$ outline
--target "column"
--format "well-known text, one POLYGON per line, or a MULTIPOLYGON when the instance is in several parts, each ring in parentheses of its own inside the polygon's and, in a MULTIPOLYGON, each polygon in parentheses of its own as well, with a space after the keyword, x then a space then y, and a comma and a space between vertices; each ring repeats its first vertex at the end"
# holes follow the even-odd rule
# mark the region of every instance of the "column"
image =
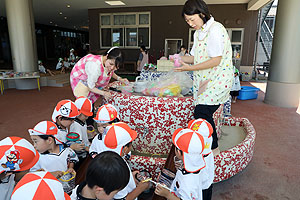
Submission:
POLYGON ((300 30, 299 26, 300 12, 299 10, 300 6, 300 0, 279 0, 278 4, 273 43, 270 66, 269 69, 269 74, 265 98, 264 101, 269 104, 282 107, 298 107, 300 94, 300 30))
MULTIPOLYGON (((33 9, 32 0, 5 0, 7 19, 9 34, 12 57, 14 71, 19 72, 30 72, 37 71, 37 54, 36 41, 34 20, 33 13, 33 9)), ((27 80, 24 79, 16 81, 16 89, 29 89, 36 88, 36 80, 27 80)))

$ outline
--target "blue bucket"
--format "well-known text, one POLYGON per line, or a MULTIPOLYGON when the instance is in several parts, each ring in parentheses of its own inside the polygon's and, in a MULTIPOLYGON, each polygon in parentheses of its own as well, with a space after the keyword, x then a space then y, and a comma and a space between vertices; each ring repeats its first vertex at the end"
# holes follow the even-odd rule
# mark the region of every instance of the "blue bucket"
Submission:
POLYGON ((258 95, 258 91, 261 89, 255 87, 247 86, 242 86, 240 91, 239 92, 239 96, 237 98, 240 100, 244 100, 257 99, 258 95))

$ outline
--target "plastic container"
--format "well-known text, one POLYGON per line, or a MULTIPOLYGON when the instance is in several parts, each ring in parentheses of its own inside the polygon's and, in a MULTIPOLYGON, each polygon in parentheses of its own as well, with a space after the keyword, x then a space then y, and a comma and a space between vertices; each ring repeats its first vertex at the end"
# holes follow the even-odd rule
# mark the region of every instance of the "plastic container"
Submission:
POLYGON ((64 172, 63 176, 62 176, 58 179, 62 184, 64 192, 68 193, 68 194, 72 192, 72 191, 75 187, 76 186, 75 184, 75 180, 76 174, 74 173, 64 172))
POLYGON ((163 168, 165 169, 162 169, 160 176, 158 180, 159 183, 164 184, 169 188, 170 188, 175 177, 175 174, 171 171, 169 169, 163 168))
POLYGON ((242 86, 240 91, 239 92, 239 96, 237 98, 240 100, 244 100, 257 99, 258 95, 258 91, 261 90, 255 87, 247 86, 242 86))

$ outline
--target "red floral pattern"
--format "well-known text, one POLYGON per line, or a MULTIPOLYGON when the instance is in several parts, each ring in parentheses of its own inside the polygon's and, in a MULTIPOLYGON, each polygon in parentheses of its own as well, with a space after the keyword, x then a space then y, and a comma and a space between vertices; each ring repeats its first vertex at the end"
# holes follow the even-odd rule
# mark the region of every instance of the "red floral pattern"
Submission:
MULTIPOLYGON (((142 156, 132 155, 130 163, 132 168, 136 170, 147 169, 156 178, 163 167, 166 159, 158 157, 152 157, 151 154, 160 155, 168 155, 171 145, 171 137, 173 132, 178 128, 187 127, 188 121, 192 119, 194 107, 192 97, 157 97, 130 95, 115 92, 111 92, 112 98, 108 103, 113 104, 118 110, 120 119, 138 132, 138 136, 133 143, 133 150, 142 153, 148 154, 151 156, 142 156)), ((255 135, 255 131, 248 119, 242 118, 226 118, 226 123, 223 117, 223 106, 222 104, 214 114, 214 119, 218 136, 219 137, 221 133, 221 125, 227 123, 233 126, 243 126, 247 135, 243 142, 229 150, 221 152, 215 159, 215 177, 214 182, 218 182, 230 178, 246 167, 252 158, 253 154, 255 135)), ((119 83, 114 83, 109 86, 117 85, 119 83)))

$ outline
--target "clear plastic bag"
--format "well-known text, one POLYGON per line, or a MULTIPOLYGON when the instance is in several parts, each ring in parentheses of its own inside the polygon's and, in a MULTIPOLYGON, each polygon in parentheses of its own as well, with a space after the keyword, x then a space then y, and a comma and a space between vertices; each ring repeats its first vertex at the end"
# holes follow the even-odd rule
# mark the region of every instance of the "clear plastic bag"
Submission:
POLYGON ((75 184, 75 178, 76 174, 75 173, 65 172, 63 173, 65 174, 58 179, 61 183, 63 187, 64 192, 66 192, 68 194, 74 189, 76 185, 75 184))
POLYGON ((177 72, 171 71, 164 75, 160 76, 157 80, 152 81, 148 83, 147 88, 146 88, 141 92, 145 95, 152 96, 166 97, 171 96, 175 96, 180 97, 180 96, 188 94, 189 91, 192 86, 193 82, 189 76, 186 72, 177 72))

